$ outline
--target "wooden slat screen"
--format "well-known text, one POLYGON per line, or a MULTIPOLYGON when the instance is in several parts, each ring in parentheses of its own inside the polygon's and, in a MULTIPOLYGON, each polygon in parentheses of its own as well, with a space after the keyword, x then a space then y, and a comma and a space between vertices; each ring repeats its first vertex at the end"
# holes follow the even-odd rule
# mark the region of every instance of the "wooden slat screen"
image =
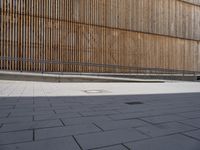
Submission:
POLYGON ((5 70, 38 71, 61 72, 59 71, 82 72, 123 72, 126 71, 120 68, 106 67, 110 65, 142 68, 146 68, 196 71, 200 71, 200 11, 199 0, 0 0, 0 69, 5 70))

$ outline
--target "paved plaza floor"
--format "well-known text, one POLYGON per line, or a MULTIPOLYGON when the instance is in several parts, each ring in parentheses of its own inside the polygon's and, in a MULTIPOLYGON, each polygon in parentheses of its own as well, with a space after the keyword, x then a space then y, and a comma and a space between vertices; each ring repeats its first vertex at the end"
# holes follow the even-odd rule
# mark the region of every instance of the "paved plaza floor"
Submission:
POLYGON ((200 83, 188 82, 148 83, 53 83, 31 82, 0 81, 0 150, 200 150, 200 83))

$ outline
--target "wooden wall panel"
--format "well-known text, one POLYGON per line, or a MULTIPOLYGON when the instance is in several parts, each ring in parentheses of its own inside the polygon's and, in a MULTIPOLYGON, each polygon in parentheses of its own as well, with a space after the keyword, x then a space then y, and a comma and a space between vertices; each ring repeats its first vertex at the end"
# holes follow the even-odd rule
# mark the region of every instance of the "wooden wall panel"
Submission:
POLYGON ((0 0, 0 68, 6 70, 61 72, 65 71, 80 72, 127 72, 131 70, 121 68, 122 66, 125 68, 132 67, 138 69, 165 69, 195 71, 200 71, 200 9, 198 0, 184 0, 184 2, 180 0, 33 0, 0 0))
POLYGON ((198 68, 194 69, 199 71, 200 69, 199 70, 200 66, 200 42, 198 42, 197 46, 198 50, 197 48, 197 54, 195 58, 198 60, 195 60, 195 63, 197 63, 196 67, 198 68))

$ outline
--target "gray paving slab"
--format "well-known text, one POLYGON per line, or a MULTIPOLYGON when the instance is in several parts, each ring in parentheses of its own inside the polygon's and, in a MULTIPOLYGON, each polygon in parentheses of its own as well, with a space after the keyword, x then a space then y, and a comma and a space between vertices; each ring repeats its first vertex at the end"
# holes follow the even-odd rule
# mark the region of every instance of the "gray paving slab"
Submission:
POLYGON ((95 111, 83 112, 79 112, 84 116, 95 116, 108 115, 112 114, 116 114, 120 113, 112 110, 108 111, 95 111))
POLYGON ((9 124, 14 123, 18 123, 29 122, 33 121, 33 117, 31 116, 27 117, 12 117, 0 119, 0 123, 9 124))
POLYGON ((55 112, 59 114, 60 113, 75 113, 83 111, 87 112, 85 111, 91 111, 91 109, 87 108, 74 109, 70 108, 72 109, 55 109, 55 112))
POLYGON ((136 127, 148 125, 149 124, 141 120, 135 119, 130 119, 132 120, 128 120, 112 121, 108 121, 96 122, 95 124, 101 128, 101 129, 106 130, 113 130, 127 128, 136 127))
POLYGON ((131 150, 199 150, 200 148, 200 141, 195 140, 185 136, 181 135, 172 135, 170 136, 166 136, 158 138, 151 139, 138 142, 133 142, 124 144, 131 150))
POLYGON ((4 109, 0 108, 0 113, 3 114, 7 114, 11 112, 13 110, 11 109, 4 109))
POLYGON ((0 118, 6 118, 9 114, 10 113, 0 113, 0 118))
POLYGON ((174 122, 172 123, 167 123, 156 125, 150 125, 142 127, 137 128, 137 130, 141 131, 143 133, 152 137, 164 136, 166 135, 173 134, 181 132, 190 131, 196 129, 196 128, 189 126, 179 123, 174 122))
POLYGON ((24 123, 7 124, 3 124, 3 125, 0 129, 0 133, 5 132, 11 132, 13 131, 28 130, 41 128, 54 127, 63 126, 60 120, 52 120, 48 121, 39 121, 24 123))
POLYGON ((81 115, 77 113, 64 113, 60 114, 52 114, 40 115, 36 115, 34 116, 34 120, 51 120, 63 118, 70 118, 81 117, 81 115))
POLYGON ((33 107, 29 108, 21 107, 23 108, 16 108, 16 106, 14 110, 13 108, 10 112, 16 113, 14 112, 18 113, 19 112, 25 112, 23 113, 28 112, 34 112, 34 108, 33 107))
POLYGON ((52 111, 46 111, 40 112, 42 111, 38 112, 33 112, 26 111, 22 112, 14 112, 10 114, 10 117, 18 117, 29 116, 38 115, 42 115, 49 114, 47 115, 52 115, 56 114, 52 111))
POLYGON ((10 113, 16 114, 15 113, 17 114, 22 113, 20 114, 27 113, 34 113, 34 109, 30 108, 32 109, 26 109, 22 108, 18 109, 15 108, 15 109, 10 110, 9 114, 10 113))
POLYGON ((125 113, 121 114, 107 115, 113 120, 121 120, 130 119, 134 119, 143 117, 147 115, 148 114, 143 112, 140 112, 136 113, 125 113))
MULTIPOLYGON (((80 150, 77 141, 84 148, 81 150, 86 150, 88 148, 104 150, 124 150, 124 143, 136 143, 155 139, 153 146, 158 143, 171 144, 179 150, 176 144, 180 144, 177 135, 172 142, 167 137, 172 134, 179 134, 179 136, 184 136, 183 141, 185 145, 189 143, 191 150, 195 144, 194 140, 199 141, 199 135, 200 123, 199 117, 200 107, 200 93, 168 94, 169 91, 174 92, 171 88, 176 86, 176 92, 181 90, 184 85, 186 89, 192 89, 193 92, 198 89, 196 84, 182 84, 178 85, 173 83, 158 86, 158 84, 154 85, 145 84, 134 86, 137 84, 125 84, 121 83, 113 86, 115 84, 103 84, 95 83, 94 85, 82 83, 84 84, 75 83, 71 84, 61 83, 57 84, 47 83, 17 82, 14 87, 11 83, 8 88, 4 93, 0 93, 0 119, 0 134, 3 138, 2 142, 7 145, 1 145, 0 150, 3 148, 10 149, 42 149, 71 150, 75 149, 80 150), (132 95, 135 93, 142 94, 140 90, 149 92, 158 87, 160 93, 160 86, 165 89, 161 91, 167 94, 158 95, 158 90, 155 95, 132 95), (103 93, 97 94, 87 94, 82 90, 93 89, 103 89, 113 92, 103 96, 103 93), (28 142, 26 136, 23 136, 23 132, 30 132, 35 135, 31 138, 37 141, 28 142), (127 105, 126 102, 132 102, 137 100, 144 103, 140 105, 127 105), (131 94, 131 95, 120 95, 120 93, 131 94), (18 85, 22 88, 17 90, 18 85), (74 141, 74 137, 79 140, 74 141), (161 140, 160 138, 165 138, 167 139, 161 140), (152 120, 144 120, 148 118, 152 120), (166 140, 168 142, 162 142, 166 140)), ((170 146, 165 146, 170 148, 170 146)))
MULTIPOLYGON (((36 112, 37 110, 38 112, 41 111, 46 111, 55 110, 51 107, 38 107, 40 106, 34 108, 36 112)), ((55 113, 60 113, 58 112, 57 112, 55 113)))
MULTIPOLYGON (((144 112, 142 111, 142 107, 141 110, 142 112, 125 113, 120 114, 108 115, 111 119, 116 120, 132 119, 140 118, 145 117, 151 117, 163 115, 169 114, 168 113, 160 111, 151 111, 153 110, 144 112)), ((153 107, 157 107, 159 106, 155 106, 153 107)), ((170 111, 169 113, 171 113, 170 111)))
POLYGON ((160 115, 162 116, 157 116, 151 117, 141 118, 144 120, 148 122, 156 124, 161 123, 169 122, 176 121, 185 120, 185 118, 180 116, 174 115, 160 115))
POLYGON ((134 129, 127 129, 123 130, 117 130, 104 132, 89 134, 75 136, 75 137, 77 141, 84 150, 89 149, 99 148, 107 146, 110 146, 123 143, 123 142, 127 142, 131 141, 140 140, 147 138, 147 136, 143 134, 142 134, 134 129))
POLYGON ((1 106, 0 104, 0 108, 1 112, 3 110, 8 110, 13 109, 14 106, 10 105, 12 106, 1 106))
POLYGON ((30 103, 24 104, 16 103, 18 104, 14 107, 17 109, 31 110, 34 108, 33 104, 28 104, 30 103))
POLYGON ((92 150, 128 150, 125 146, 119 145, 115 145, 117 146, 111 146, 102 148, 94 149, 92 150))
POLYGON ((97 116, 93 117, 85 117, 73 118, 69 119, 71 118, 67 119, 62 119, 62 121, 63 121, 65 125, 69 125, 84 124, 93 123, 103 121, 110 121, 111 119, 109 117, 105 116, 97 116))
POLYGON ((0 150, 81 150, 75 141, 72 137, 68 137, 64 138, 59 138, 47 140, 41 141, 31 142, 16 144, 4 146, 0 146, 0 150))
POLYGON ((190 119, 179 121, 180 122, 185 124, 188 125, 195 127, 200 128, 200 118, 195 118, 197 119, 190 119))
POLYGON ((87 124, 89 125, 83 124, 85 125, 79 125, 69 126, 61 127, 51 128, 41 129, 35 130, 35 139, 37 140, 50 138, 63 137, 73 135, 84 134, 96 132, 100 132, 101 130, 94 125, 92 124, 87 124))
POLYGON ((183 134, 190 136, 188 137, 192 137, 196 139, 200 140, 200 130, 194 130, 196 131, 187 132, 183 134))
POLYGON ((21 142, 29 142, 33 140, 33 131, 21 131, 23 132, 18 132, 4 133, 0 133, 0 145, 7 144, 11 144, 21 142))
POLYGON ((185 117, 189 119, 200 118, 200 111, 195 111, 193 112, 179 113, 178 115, 185 117))

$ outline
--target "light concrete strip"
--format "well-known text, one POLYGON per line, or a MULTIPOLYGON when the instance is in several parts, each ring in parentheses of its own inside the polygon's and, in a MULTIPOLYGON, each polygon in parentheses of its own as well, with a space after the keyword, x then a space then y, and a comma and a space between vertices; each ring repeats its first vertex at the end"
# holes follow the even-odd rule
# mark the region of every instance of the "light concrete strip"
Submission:
POLYGON ((4 91, 0 91, 0 97, 4 97, 7 96, 11 97, 20 96, 43 96, 41 97, 48 96, 92 96, 99 95, 97 96, 108 95, 129 95, 152 94, 161 94, 184 93, 196 93, 200 92, 200 83, 198 82, 178 82, 156 83, 58 83, 38 82, 34 82, 12 81, 0 80, 0 87, 6 86, 8 85, 9 86, 8 90, 4 91), (88 91, 92 91, 93 92, 88 92, 88 91))
POLYGON ((59 74, 51 73, 53 74, 47 73, 36 73, 20 72, 16 72, 0 71, 0 79, 5 80, 11 80, 30 81, 34 81, 53 82, 154 82, 152 83, 159 82, 165 82, 164 80, 150 79, 146 79, 128 78, 103 76, 94 75, 84 74, 65 74, 57 73, 59 74))

